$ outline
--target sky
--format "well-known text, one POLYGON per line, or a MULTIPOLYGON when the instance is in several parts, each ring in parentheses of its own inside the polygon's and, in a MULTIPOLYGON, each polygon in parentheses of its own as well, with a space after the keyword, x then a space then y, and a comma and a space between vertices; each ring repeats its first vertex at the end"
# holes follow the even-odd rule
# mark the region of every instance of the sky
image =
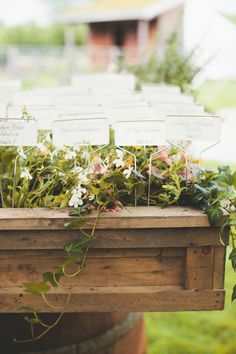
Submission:
MULTIPOLYGON (((236 26, 231 23, 219 14, 222 13, 236 15, 236 0, 186 0, 186 7, 184 25, 184 42, 186 51, 194 48, 198 48, 197 64, 201 66, 206 63, 211 62, 206 67, 202 74, 202 79, 207 78, 219 79, 226 78, 236 78, 236 26)), ((10 26, 29 22, 33 21, 41 25, 47 24, 50 20, 50 11, 45 0, 0 0, 0 22, 10 26)))

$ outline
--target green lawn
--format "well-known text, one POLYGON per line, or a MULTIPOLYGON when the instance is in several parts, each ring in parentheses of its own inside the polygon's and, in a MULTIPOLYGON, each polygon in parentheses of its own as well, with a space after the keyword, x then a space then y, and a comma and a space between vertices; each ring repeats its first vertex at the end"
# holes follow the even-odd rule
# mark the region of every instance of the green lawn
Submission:
POLYGON ((232 108, 236 107, 236 81, 205 81, 195 92, 195 96, 198 101, 206 106, 207 109, 214 111, 221 109, 228 108, 232 108))
POLYGON ((227 295, 225 311, 220 312, 206 312, 172 313, 158 313, 146 314, 146 322, 148 331, 148 354, 236 354, 236 302, 232 304, 230 298, 233 285, 236 283, 236 277, 228 260, 227 264, 226 283, 227 295))

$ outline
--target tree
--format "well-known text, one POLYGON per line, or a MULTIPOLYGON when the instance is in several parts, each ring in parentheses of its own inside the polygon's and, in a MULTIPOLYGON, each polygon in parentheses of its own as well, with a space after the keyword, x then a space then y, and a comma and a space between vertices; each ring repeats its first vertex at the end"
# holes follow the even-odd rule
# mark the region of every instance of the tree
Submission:
POLYGON ((77 4, 82 2, 85 0, 44 0, 45 4, 51 7, 52 11, 60 11, 64 9, 66 7, 77 3, 77 4))

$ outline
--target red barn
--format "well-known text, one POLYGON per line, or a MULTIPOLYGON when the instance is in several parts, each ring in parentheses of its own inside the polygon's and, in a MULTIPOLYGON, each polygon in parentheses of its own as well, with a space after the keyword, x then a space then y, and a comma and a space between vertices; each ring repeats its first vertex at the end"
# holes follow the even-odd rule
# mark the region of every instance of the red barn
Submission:
POLYGON ((136 62, 141 60, 145 54, 155 50, 162 52, 167 38, 176 30, 180 27, 184 0, 93 0, 80 5, 68 8, 60 18, 60 22, 66 24, 65 37, 67 43, 73 43, 73 25, 80 23, 88 24, 89 29, 88 43, 91 57, 96 63, 104 66, 115 60, 120 53, 124 53, 131 62, 136 62))

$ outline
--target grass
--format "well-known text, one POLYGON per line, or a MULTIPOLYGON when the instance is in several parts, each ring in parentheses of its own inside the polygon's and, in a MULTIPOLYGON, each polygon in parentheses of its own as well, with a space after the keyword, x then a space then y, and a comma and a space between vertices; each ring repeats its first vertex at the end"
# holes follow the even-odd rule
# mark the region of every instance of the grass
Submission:
POLYGON ((236 330, 236 303, 231 304, 231 294, 233 285, 236 283, 236 277, 229 262, 227 262, 226 281, 227 297, 225 310, 221 312, 212 312, 166 313, 154 313, 145 315, 148 332, 148 354, 236 354, 236 338, 235 334, 236 330))
POLYGON ((205 105, 207 109, 211 111, 215 111, 226 108, 236 108, 236 81, 205 81, 200 87, 196 89, 195 94, 196 100, 205 105))

